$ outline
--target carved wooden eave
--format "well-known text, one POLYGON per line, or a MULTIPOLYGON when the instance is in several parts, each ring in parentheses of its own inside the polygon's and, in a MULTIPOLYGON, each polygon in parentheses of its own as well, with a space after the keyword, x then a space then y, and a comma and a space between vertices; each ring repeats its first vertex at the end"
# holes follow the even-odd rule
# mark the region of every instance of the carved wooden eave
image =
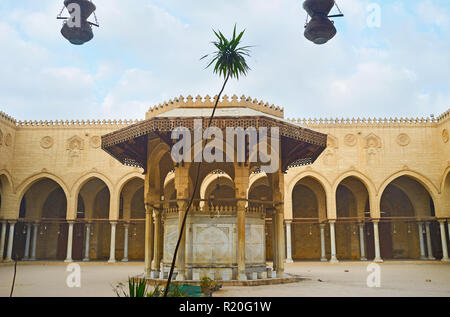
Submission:
MULTIPOLYGON (((264 116, 250 117, 218 117, 213 120, 212 126, 224 130, 229 127, 235 128, 240 127, 246 129, 250 127, 256 128, 265 127, 269 129, 273 127, 278 127, 280 135, 281 166, 283 171, 286 171, 289 167, 294 166, 312 164, 325 149, 327 145, 327 135, 322 133, 317 132, 286 121, 264 116)), ((173 130, 178 127, 183 127, 189 129, 193 134, 194 130, 194 120, 200 118, 196 117, 170 118, 172 117, 155 117, 144 121, 121 129, 112 133, 102 136, 102 149, 106 151, 124 165, 139 167, 146 170, 147 154, 148 150, 147 145, 150 139, 158 138, 172 147, 172 141, 170 137, 173 130)), ((203 129, 206 129, 208 125, 208 119, 203 117, 203 129)))

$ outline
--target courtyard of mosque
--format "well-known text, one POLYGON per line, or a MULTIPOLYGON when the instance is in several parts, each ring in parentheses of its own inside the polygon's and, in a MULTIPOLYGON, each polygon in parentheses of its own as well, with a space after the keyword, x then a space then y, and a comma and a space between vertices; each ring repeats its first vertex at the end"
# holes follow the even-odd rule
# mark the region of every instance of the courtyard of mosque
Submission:
MULTIPOLYGON (((356 296, 375 297, 395 296, 408 297, 424 296, 443 297, 450 296, 450 266, 438 261, 386 261, 380 265, 380 287, 368 287, 367 280, 370 274, 366 269, 372 262, 358 262, 350 261, 332 264, 317 262, 298 262, 286 264, 285 269, 286 273, 299 275, 303 279, 296 283, 248 287, 236 286, 225 286, 218 292, 214 293, 214 297, 327 297, 352 297, 356 296)), ((36 296, 41 297, 111 297, 115 295, 112 289, 118 282, 126 282, 128 276, 141 273, 143 263, 137 262, 108 265, 104 263, 81 263, 80 287, 68 287, 67 280, 71 273, 67 271, 67 265, 60 262, 43 262, 31 263, 20 263, 17 267, 16 281, 13 296, 18 297, 36 296)), ((13 274, 13 264, 0 264, 0 297, 9 296, 13 274)))

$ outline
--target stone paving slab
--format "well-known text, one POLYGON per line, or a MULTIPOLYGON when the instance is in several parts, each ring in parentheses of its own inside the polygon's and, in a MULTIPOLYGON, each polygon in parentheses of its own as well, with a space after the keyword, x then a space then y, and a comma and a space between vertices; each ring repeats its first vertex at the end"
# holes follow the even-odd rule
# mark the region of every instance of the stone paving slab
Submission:
MULTIPOLYGON (((303 277, 301 281, 287 284, 255 286, 225 286, 213 295, 219 297, 293 297, 368 296, 372 297, 385 296, 399 296, 403 297, 418 296, 450 297, 450 264, 437 261, 391 261, 380 264, 381 272, 381 288, 368 288, 366 281, 368 276, 367 267, 371 262, 340 262, 335 264, 316 262, 298 262, 285 265, 286 272, 303 277)), ((139 262, 108 264, 100 262, 79 263, 81 270, 81 288, 68 288, 66 280, 70 273, 66 271, 67 263, 55 262, 27 262, 18 264, 14 296, 61 297, 110 297, 115 296, 112 289, 119 282, 126 282, 128 277, 140 275, 143 270, 143 263, 139 262)), ((0 266, 0 297, 9 296, 13 273, 13 264, 2 264, 0 266)))

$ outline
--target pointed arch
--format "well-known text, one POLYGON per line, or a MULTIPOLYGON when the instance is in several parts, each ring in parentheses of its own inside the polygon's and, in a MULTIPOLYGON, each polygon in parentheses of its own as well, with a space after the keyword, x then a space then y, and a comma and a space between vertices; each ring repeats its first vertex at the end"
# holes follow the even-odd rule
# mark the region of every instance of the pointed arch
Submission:
POLYGON ((36 182, 42 179, 47 178, 57 183, 63 190, 65 194, 67 200, 69 201, 70 197, 72 197, 68 188, 67 184, 59 177, 53 174, 46 172, 42 172, 33 175, 29 177, 20 184, 17 189, 16 192, 18 198, 19 204, 23 196, 30 187, 36 182))
POLYGON ((123 176, 115 186, 116 192, 116 193, 119 197, 121 193, 126 184, 130 181, 134 179, 140 179, 143 181, 145 181, 145 177, 141 173, 134 171, 123 176))
POLYGON ((422 174, 415 171, 409 170, 402 170, 404 171, 399 171, 393 174, 392 174, 383 181, 378 189, 377 194, 377 203, 379 207, 383 193, 388 185, 393 181, 398 178, 403 176, 407 176, 415 180, 421 184, 428 192, 432 198, 433 202, 436 203, 439 191, 436 185, 422 174))
MULTIPOLYGON (((333 197, 332 187, 328 180, 321 173, 311 170, 307 170, 299 173, 287 184, 285 186, 285 219, 293 219, 292 199, 293 191, 298 182, 299 182, 304 178, 309 177, 317 181, 322 187, 325 193, 327 205, 327 212, 330 212, 331 208, 328 208, 333 206, 335 200, 333 197)), ((327 214, 328 218, 335 216, 336 215, 331 214, 327 214)))
POLYGON ((8 181, 8 184, 2 184, 4 185, 8 185, 12 193, 14 190, 14 185, 12 175, 5 169, 1 169, 0 172, 0 176, 8 181))

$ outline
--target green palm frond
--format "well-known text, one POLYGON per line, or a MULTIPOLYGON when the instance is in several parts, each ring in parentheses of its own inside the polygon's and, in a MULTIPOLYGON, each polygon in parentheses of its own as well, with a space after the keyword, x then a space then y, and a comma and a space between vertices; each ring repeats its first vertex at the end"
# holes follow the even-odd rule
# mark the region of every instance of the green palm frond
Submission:
POLYGON ((218 39, 212 42, 218 50, 214 52, 206 55, 201 58, 201 60, 211 56, 211 59, 206 67, 207 68, 214 64, 214 72, 226 78, 228 74, 231 78, 239 79, 239 76, 246 75, 250 69, 245 58, 250 56, 249 46, 238 47, 246 30, 236 34, 236 25, 235 25, 232 39, 229 40, 219 31, 212 30, 218 39))

